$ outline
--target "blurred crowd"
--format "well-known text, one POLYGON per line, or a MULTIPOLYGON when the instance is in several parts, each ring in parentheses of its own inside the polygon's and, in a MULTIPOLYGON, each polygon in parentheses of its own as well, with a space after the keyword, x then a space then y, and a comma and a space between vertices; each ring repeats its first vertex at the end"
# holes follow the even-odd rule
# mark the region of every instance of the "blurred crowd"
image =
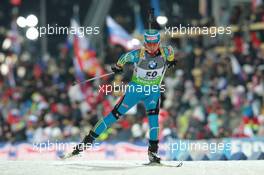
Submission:
MULTIPOLYGON (((228 43, 232 43, 233 50, 221 52, 209 47, 210 45, 231 47, 225 44, 221 38, 208 38, 215 41, 211 43, 205 42, 203 37, 189 39, 188 47, 182 48, 178 46, 176 51, 177 67, 168 71, 164 83, 167 90, 162 95, 162 101, 160 115, 160 137, 162 141, 170 137, 186 139, 203 139, 229 137, 245 137, 264 136, 264 48, 262 36, 263 31, 249 31, 247 40, 243 32, 238 30, 234 34, 228 43)), ((124 74, 99 81, 95 81, 83 85, 71 86, 75 80, 74 70, 70 48, 62 46, 56 59, 48 55, 40 59, 33 59, 34 55, 23 45, 18 55, 16 51, 17 47, 13 46, 5 54, 9 56, 0 55, 1 72, 0 77, 0 142, 12 142, 23 141, 34 142, 68 140, 78 141, 82 137, 95 125, 97 121, 109 112, 119 98, 120 94, 106 95, 98 92, 100 84, 128 82, 130 78, 132 68, 129 65, 124 74), (10 62, 8 69, 2 66, 4 61, 10 62)), ((99 140, 127 140, 132 141, 141 140, 148 137, 148 123, 144 106, 140 103, 115 124, 100 136, 99 140)), ((245 18, 242 14, 240 6, 235 6, 227 22, 222 23, 240 25, 241 21, 245 22, 245 18)), ((112 59, 114 63, 125 50, 119 46, 112 46, 106 49, 107 60, 112 59)), ((250 24, 264 21, 264 9, 261 5, 247 20, 250 24)), ((166 44, 170 44, 176 49, 178 39, 170 39, 166 44)), ((101 65, 107 72, 109 65, 102 62, 101 65)))

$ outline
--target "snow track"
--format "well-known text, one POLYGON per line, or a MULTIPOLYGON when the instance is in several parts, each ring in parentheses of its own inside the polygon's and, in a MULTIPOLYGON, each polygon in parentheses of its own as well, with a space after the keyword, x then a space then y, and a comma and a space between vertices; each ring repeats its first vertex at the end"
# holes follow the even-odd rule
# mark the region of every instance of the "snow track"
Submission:
MULTIPOLYGON (((79 175, 83 174, 90 175, 111 175, 109 174, 118 175, 184 175, 233 175, 262 175, 264 171, 264 161, 193 161, 183 162, 183 167, 173 167, 151 166, 143 166, 141 161, 104 161, 100 160, 96 161, 81 161, 71 160, 59 161, 61 160, 53 161, 35 161, 0 161, 0 174, 3 175, 79 175)), ((167 161, 163 161, 167 164, 175 165, 179 162, 167 161)))

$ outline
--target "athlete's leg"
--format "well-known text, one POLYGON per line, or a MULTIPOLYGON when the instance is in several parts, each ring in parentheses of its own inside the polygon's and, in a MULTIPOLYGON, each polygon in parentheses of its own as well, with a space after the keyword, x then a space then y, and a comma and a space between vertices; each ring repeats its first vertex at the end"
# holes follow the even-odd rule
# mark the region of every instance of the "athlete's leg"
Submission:
POLYGON ((154 141, 158 140, 159 132, 159 126, 158 119, 160 104, 160 99, 159 101, 160 94, 158 93, 153 93, 145 99, 144 98, 144 102, 146 109, 147 113, 149 122, 149 138, 154 141))
POLYGON ((160 158, 157 156, 159 139, 159 125, 158 118, 160 105, 159 96, 160 98, 160 94, 158 91, 157 93, 153 93, 144 100, 145 105, 148 117, 149 123, 149 145, 148 152, 149 158, 151 162, 160 162, 160 158))
MULTIPOLYGON (((93 143, 96 138, 100 136, 101 132, 102 133, 115 122, 131 108, 139 101, 144 97, 141 93, 138 93, 134 91, 127 91, 124 95, 124 96, 120 98, 120 99, 111 112, 105 117, 97 122, 93 129, 92 129, 88 135, 86 135, 82 142, 74 148, 73 155, 77 154, 83 150, 87 144, 89 144, 93 143)), ((128 84, 131 86, 133 86, 133 84, 128 84)))
POLYGON ((110 126, 114 123, 131 108, 137 103, 141 100, 141 94, 136 93, 132 92, 126 92, 124 96, 121 98, 120 99, 111 112, 105 117, 97 122, 97 123, 93 129, 93 133, 94 132, 98 135, 100 135, 102 133, 110 126))

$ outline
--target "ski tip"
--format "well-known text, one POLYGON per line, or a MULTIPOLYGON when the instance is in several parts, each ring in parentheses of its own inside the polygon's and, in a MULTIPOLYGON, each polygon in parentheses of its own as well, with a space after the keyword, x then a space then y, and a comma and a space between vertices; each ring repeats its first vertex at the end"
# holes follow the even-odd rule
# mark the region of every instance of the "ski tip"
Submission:
POLYGON ((57 156, 62 160, 68 159, 69 158, 73 156, 73 154, 71 153, 67 153, 69 154, 62 154, 57 156))
POLYGON ((181 167, 183 164, 182 160, 177 166, 177 167, 181 167))

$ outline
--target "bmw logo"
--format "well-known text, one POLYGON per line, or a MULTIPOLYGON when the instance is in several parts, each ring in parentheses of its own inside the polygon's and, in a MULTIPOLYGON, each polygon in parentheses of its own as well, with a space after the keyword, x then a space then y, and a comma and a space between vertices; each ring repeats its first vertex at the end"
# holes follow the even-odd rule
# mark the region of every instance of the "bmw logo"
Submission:
POLYGON ((154 61, 150 61, 148 65, 149 68, 151 69, 155 69, 157 67, 157 63, 154 61))

